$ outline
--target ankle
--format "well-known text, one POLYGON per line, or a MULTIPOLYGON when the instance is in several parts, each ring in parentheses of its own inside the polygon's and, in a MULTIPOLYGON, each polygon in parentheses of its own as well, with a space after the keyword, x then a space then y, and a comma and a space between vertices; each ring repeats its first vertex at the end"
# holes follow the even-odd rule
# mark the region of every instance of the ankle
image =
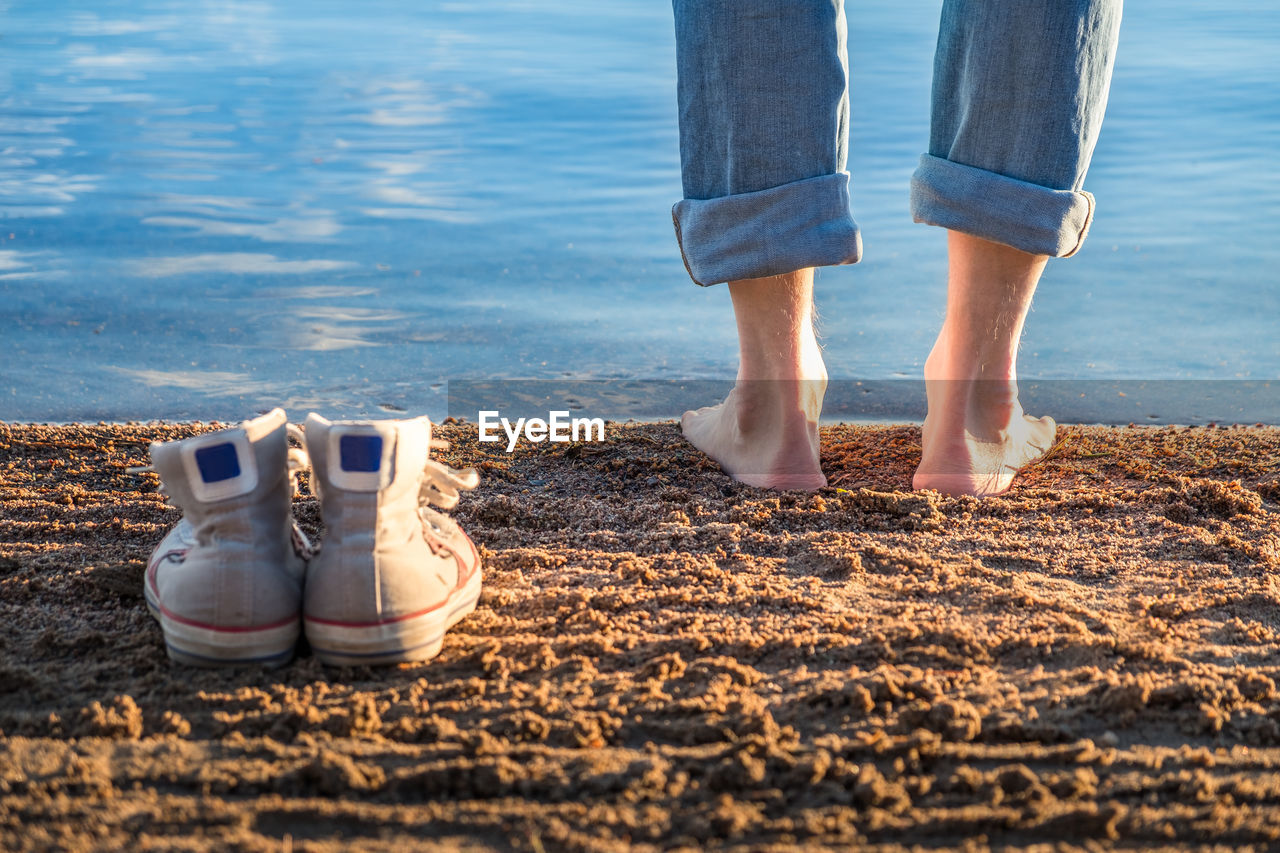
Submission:
POLYGON ((979 340, 974 335, 957 332, 945 323, 925 363, 924 372, 926 380, 951 380, 996 385, 1016 382, 1016 341, 1010 342, 993 339, 979 340))
POLYGON ((738 381, 765 380, 769 381, 826 380, 827 376, 820 346, 814 333, 810 327, 793 336, 780 337, 740 336, 738 381))
POLYGON ((730 397, 741 434, 748 437, 754 434, 785 433, 814 428, 819 420, 826 384, 826 378, 818 379, 739 380, 730 397))

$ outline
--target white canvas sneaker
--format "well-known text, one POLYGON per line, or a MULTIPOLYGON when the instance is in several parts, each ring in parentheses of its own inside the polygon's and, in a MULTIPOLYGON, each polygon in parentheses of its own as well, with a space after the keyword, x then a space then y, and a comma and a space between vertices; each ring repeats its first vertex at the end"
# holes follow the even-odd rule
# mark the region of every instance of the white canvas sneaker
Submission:
POLYGON ((291 469, 299 466, 302 451, 289 451, 285 412, 278 409, 236 427, 183 440, 151 444, 151 469, 160 475, 163 490, 184 515, 151 555, 144 578, 146 603, 161 625, 170 658, 184 663, 207 666, 258 663, 277 666, 291 659, 300 630, 301 590, 310 545, 293 521, 291 511, 291 469))
POLYGON ((334 665, 378 664, 429 659, 439 653, 445 632, 474 609, 481 590, 480 558, 471 540, 443 511, 457 504, 460 489, 473 489, 479 481, 474 469, 456 470, 428 458, 431 448, 447 448, 447 442, 431 440, 431 424, 428 418, 332 423, 313 413, 305 423, 305 442, 312 469, 311 486, 319 498, 326 531, 322 546, 308 568, 304 597, 304 630, 314 652, 323 662, 334 665))

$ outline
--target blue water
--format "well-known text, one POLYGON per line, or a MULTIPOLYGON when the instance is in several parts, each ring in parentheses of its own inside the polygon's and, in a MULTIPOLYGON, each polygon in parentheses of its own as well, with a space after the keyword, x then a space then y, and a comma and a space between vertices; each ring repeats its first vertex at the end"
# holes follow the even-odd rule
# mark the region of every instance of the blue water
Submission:
MULTIPOLYGON (((276 404, 338 416, 443 411, 448 381, 496 378, 722 378, 735 372, 734 331, 725 288, 699 289, 687 280, 674 243, 669 208, 680 196, 671 11, 664 2, 297 2, 0 0, 0 420, 239 418, 276 404)), ((1280 378, 1280 30, 1280 8, 1234 0, 1213 6, 1175 0, 1129 4, 1108 115, 1088 183, 1100 206, 1090 240, 1077 258, 1050 264, 1026 331, 1020 374, 1043 379, 1280 378)), ((945 262, 943 232, 909 223, 906 183, 926 140, 930 65, 939 3, 851 3, 854 207, 867 245, 862 265, 821 271, 818 304, 832 377, 917 377, 942 313, 945 262)))

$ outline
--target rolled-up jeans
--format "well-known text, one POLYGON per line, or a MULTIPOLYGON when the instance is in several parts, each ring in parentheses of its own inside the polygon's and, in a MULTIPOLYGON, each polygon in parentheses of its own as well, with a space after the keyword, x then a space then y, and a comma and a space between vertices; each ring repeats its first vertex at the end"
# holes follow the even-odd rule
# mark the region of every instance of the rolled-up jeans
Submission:
MULTIPOLYGON (((862 256, 859 230, 851 214, 847 164, 849 101, 844 0, 673 0, 677 45, 680 146, 684 198, 672 209, 677 237, 690 277, 701 285, 776 275, 807 267, 854 263, 862 256)), ((1042 255, 1066 257, 1079 250, 1094 216, 1094 198, 1081 189, 1105 110, 1123 0, 944 0, 934 67, 930 144, 911 180, 910 205, 913 219, 1042 255)))

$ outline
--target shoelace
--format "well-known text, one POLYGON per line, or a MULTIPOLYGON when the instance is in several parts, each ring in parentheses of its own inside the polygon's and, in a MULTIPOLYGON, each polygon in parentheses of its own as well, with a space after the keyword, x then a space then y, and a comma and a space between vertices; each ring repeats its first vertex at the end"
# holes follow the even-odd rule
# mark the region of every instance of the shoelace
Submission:
MULTIPOLYGON (((422 485, 419 494, 420 500, 444 510, 454 509, 460 498, 459 489, 470 490, 475 489, 479 482, 479 474, 474 468, 456 469, 438 461, 428 458, 424 464, 422 485)), ((451 446, 447 440, 433 439, 429 443, 430 450, 446 450, 451 446)))
MULTIPOLYGON (((456 523, 448 516, 432 507, 448 510, 457 505, 460 496, 459 489, 472 490, 479 484, 479 474, 474 468, 455 469, 435 460, 428 458, 424 464, 422 484, 419 491, 419 505, 417 513, 420 521, 449 542, 456 531, 456 523)), ((432 439, 428 445, 431 450, 447 450, 450 443, 444 440, 432 439)))

